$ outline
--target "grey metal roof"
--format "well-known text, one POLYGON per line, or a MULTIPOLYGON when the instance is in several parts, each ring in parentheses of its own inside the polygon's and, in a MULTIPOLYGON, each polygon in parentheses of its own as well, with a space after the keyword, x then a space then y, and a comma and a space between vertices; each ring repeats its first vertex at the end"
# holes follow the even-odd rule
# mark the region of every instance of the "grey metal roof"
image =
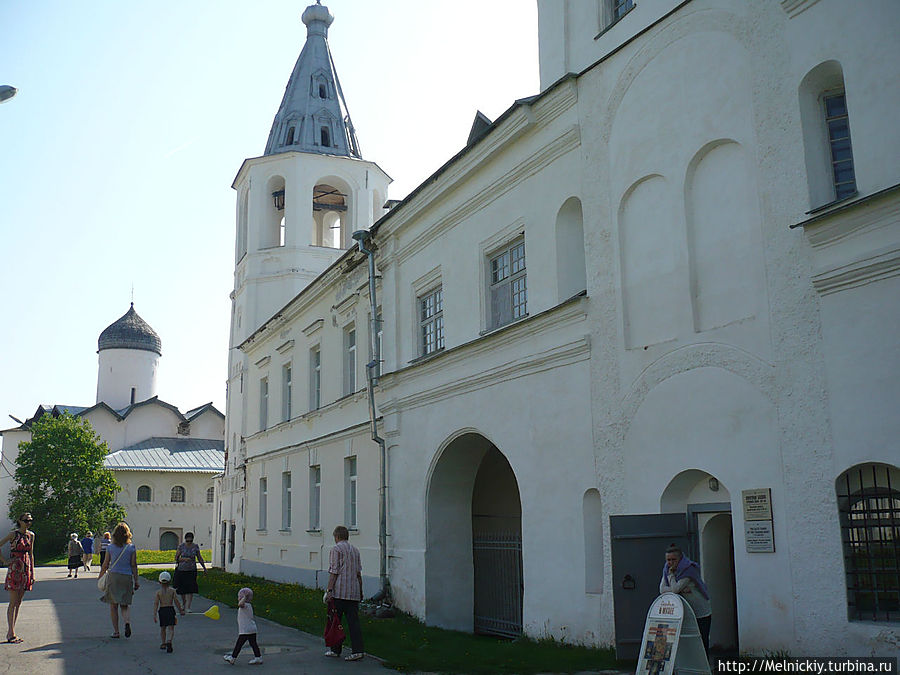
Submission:
POLYGON ((126 314, 105 329, 100 335, 98 341, 98 351, 115 348, 124 349, 133 349, 151 351, 161 355, 161 341, 158 335, 135 311, 132 303, 130 308, 126 314))
POLYGON ((224 440, 210 439, 153 437, 109 454, 104 463, 106 468, 114 470, 133 470, 208 473, 218 473, 224 471, 224 440))
POLYGON ((307 27, 307 38, 288 82, 282 102, 274 119, 264 154, 271 155, 283 152, 296 151, 362 158, 357 140, 327 41, 328 29, 334 19, 328 8, 318 3, 306 8, 301 19, 307 27), (328 144, 323 144, 322 128, 327 129, 328 144))

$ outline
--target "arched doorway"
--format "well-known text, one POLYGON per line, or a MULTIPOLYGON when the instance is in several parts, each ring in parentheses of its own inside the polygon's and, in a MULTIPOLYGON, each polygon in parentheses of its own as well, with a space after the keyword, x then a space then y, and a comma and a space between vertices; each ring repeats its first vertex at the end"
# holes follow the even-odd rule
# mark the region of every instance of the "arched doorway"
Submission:
POLYGON ((180 538, 179 535, 171 531, 164 531, 160 537, 160 550, 176 550, 180 542, 180 538))
POLYGON ((521 634, 523 592, 521 529, 521 505, 516 478, 506 457, 486 438, 474 431, 456 436, 441 452, 432 472, 428 487, 425 564, 426 586, 426 621, 431 624, 459 630, 513 637, 521 634))

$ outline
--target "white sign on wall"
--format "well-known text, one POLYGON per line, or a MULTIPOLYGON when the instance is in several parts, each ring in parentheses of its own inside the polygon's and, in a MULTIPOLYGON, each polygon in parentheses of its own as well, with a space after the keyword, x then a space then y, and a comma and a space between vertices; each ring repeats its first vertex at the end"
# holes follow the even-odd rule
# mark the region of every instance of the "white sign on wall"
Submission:
POLYGON ((745 544, 747 553, 775 553, 773 515, 770 488, 742 490, 742 497, 744 521, 745 544))

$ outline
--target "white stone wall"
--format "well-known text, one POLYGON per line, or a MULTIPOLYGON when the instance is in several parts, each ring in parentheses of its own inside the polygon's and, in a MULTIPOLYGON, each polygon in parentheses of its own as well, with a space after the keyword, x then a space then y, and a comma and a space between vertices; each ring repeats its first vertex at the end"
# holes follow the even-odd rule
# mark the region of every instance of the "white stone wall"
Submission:
POLYGON ((166 532, 172 532, 182 539, 185 532, 194 532, 195 542, 203 549, 210 548, 213 540, 214 501, 207 503, 207 490, 214 485, 213 474, 206 474, 181 472, 133 471, 113 471, 121 489, 115 500, 127 511, 127 521, 132 531, 134 544, 141 549, 159 549, 161 536, 166 532), (176 485, 185 488, 185 503, 172 503, 171 492, 176 485), (151 500, 147 502, 137 502, 137 493, 140 486, 151 487, 151 500))
POLYGON ((157 392, 157 375, 160 356, 152 351, 129 349, 103 349, 98 354, 98 369, 97 402, 103 401, 116 410, 120 410, 135 402, 139 402, 154 397, 157 392), (135 392, 132 399, 132 388, 135 392))

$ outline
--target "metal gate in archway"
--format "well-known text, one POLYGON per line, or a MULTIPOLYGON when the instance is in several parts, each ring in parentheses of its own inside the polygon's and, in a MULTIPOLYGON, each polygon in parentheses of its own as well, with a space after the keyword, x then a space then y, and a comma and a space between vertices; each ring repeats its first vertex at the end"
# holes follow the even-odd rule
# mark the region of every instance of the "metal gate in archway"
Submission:
POLYGON ((522 570, 522 541, 520 532, 494 532, 482 534, 473 534, 474 590, 474 632, 515 638, 522 634, 523 575, 522 570))

